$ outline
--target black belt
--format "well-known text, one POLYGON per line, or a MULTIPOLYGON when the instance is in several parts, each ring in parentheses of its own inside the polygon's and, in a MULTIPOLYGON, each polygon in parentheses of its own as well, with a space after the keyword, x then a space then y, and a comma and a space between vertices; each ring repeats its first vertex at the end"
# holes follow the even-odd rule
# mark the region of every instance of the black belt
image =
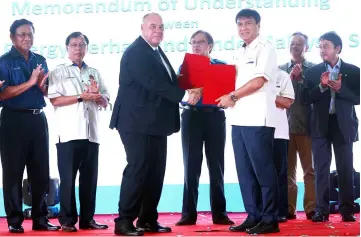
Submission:
POLYGON ((43 109, 29 109, 21 108, 17 108, 3 107, 6 109, 17 112, 30 113, 36 115, 38 115, 42 113, 43 111, 43 109))
POLYGON ((184 109, 193 111, 206 112, 216 112, 223 111, 223 108, 211 107, 199 107, 187 105, 186 105, 182 107, 184 109))

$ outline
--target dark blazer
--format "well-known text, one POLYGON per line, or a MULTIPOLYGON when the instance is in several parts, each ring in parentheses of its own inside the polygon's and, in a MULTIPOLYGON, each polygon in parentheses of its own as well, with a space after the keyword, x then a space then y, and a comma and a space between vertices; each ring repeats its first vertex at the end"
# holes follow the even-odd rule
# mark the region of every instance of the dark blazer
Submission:
POLYGON ((161 60, 157 56, 152 47, 140 36, 125 50, 120 63, 119 86, 118 93, 113 110, 110 125, 111 129, 115 128, 121 132, 127 132, 163 136, 167 136, 180 131, 180 126, 179 103, 186 92, 178 87, 177 77, 169 61, 159 46, 158 48, 163 58, 168 65, 172 75, 172 80, 169 74, 161 60))
MULTIPOLYGON (((343 141, 347 143, 358 141, 358 118, 357 118, 354 105, 360 105, 360 69, 356 66, 341 61, 340 73, 342 74, 342 82, 340 91, 335 94, 335 104, 336 114, 340 130, 343 135, 343 141)), ((331 90, 329 89, 322 93, 319 87, 321 74, 327 70, 325 63, 321 63, 316 65, 308 70, 305 76, 305 83, 303 89, 303 93, 304 101, 311 106, 311 119, 310 123, 311 129, 311 137, 327 137, 328 127, 329 110, 331 98, 331 90)))

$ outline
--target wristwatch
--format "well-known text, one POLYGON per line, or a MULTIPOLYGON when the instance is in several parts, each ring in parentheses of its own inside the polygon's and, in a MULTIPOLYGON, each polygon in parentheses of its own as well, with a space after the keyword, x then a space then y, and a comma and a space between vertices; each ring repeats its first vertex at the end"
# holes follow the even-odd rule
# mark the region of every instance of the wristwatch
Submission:
POLYGON ((232 93, 231 91, 230 96, 232 101, 234 102, 238 101, 238 99, 233 91, 232 93))
POLYGON ((81 96, 77 96, 77 101, 80 102, 78 103, 83 102, 83 98, 81 96))

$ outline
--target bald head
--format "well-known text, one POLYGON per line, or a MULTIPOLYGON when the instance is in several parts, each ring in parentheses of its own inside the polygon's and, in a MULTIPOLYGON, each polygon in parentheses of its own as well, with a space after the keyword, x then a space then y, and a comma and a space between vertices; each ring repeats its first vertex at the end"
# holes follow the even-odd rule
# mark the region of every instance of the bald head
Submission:
POLYGON ((143 24, 147 22, 148 19, 156 18, 160 18, 161 22, 162 20, 161 16, 157 13, 149 13, 145 15, 144 15, 142 23, 143 23, 143 24))
POLYGON ((163 21, 160 15, 156 13, 148 13, 150 14, 146 14, 143 18, 142 25, 141 24, 142 35, 147 42, 154 47, 157 47, 163 39, 163 35, 164 29, 163 21))

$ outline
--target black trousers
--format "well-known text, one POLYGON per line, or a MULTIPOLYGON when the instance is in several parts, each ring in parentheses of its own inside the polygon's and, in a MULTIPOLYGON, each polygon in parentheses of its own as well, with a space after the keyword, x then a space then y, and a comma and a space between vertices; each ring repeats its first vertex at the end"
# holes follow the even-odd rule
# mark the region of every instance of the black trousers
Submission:
POLYGON ((232 140, 236 163, 237 172, 243 200, 246 211, 248 215, 247 219, 252 222, 262 221, 266 223, 273 223, 277 222, 278 208, 278 189, 277 172, 275 166, 273 155, 274 133, 274 128, 267 127, 233 126, 232 129, 232 140))
POLYGON ((210 196, 212 215, 213 219, 219 219, 226 214, 226 202, 224 192, 224 154, 226 134, 225 121, 225 115, 224 111, 220 111, 206 112, 201 110, 197 111, 183 109, 181 124, 184 171, 184 184, 183 199, 182 216, 195 220, 197 219, 197 210, 199 179, 201 174, 201 170, 203 157, 203 143, 204 145, 210 180, 210 196))
POLYGON ((288 140, 284 139, 275 139, 274 142, 274 157, 275 165, 277 173, 278 181, 278 206, 279 204, 278 212, 278 216, 281 217, 286 217, 288 214, 288 184, 287 169, 288 163, 287 165, 288 151, 288 140))
POLYGON ((7 108, 3 108, 1 113, 0 130, 0 145, 3 179, 3 190, 5 210, 8 224, 13 225, 20 224, 24 221, 22 205, 22 186, 23 176, 25 165, 27 169, 28 178, 31 184, 32 200, 32 210, 31 215, 33 220, 38 220, 41 218, 46 218, 47 212, 47 206, 45 198, 49 188, 49 147, 48 126, 45 114, 32 114, 31 112, 17 111, 7 108))
POLYGON ((95 212, 96 197, 98 170, 98 160, 99 144, 91 142, 88 140, 75 140, 57 144, 58 167, 60 178, 60 206, 59 221, 61 225, 67 224, 70 225, 76 225, 78 218, 75 193, 75 182, 78 171, 79 171, 79 191, 80 211, 79 220, 80 224, 86 224, 92 220, 95 212))
POLYGON ((329 118, 328 133, 327 137, 322 137, 312 138, 312 148, 314 160, 315 179, 316 191, 316 211, 328 215, 329 213, 329 185, 330 167, 332 158, 331 145, 333 145, 336 165, 336 169, 338 174, 339 200, 339 210, 341 214, 354 214, 354 183, 353 160, 353 143, 345 143, 342 138, 343 137, 338 125, 337 116, 335 115, 330 115, 329 118))
POLYGON ((115 220, 116 223, 120 223, 124 222, 131 223, 138 217, 140 222, 154 224, 157 222, 158 216, 157 207, 161 196, 166 166, 167 142, 167 136, 157 136, 133 133, 119 132, 126 154, 127 164, 123 172, 123 176, 120 189, 119 208, 119 216, 115 220))

